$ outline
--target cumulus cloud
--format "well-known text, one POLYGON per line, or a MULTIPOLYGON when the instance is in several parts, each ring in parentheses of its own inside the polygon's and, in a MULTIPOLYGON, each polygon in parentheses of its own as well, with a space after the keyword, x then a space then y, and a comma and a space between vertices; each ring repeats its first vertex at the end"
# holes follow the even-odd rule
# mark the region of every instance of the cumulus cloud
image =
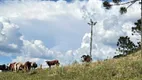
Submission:
POLYGON ((0 28, 1 26, 0 33, 0 49, 2 52, 11 53, 16 53, 20 52, 22 45, 23 47, 23 42, 20 38, 21 36, 21 32, 20 34, 19 29, 17 25, 11 23, 9 20, 2 17, 0 17, 0 28))
POLYGON ((116 43, 119 36, 128 35, 132 38, 133 41, 136 41, 136 36, 134 37, 131 36, 131 32, 130 30, 136 20, 139 19, 140 15, 140 8, 139 10, 137 9, 141 7, 137 4, 139 3, 135 4, 129 8, 127 13, 123 15, 120 15, 119 11, 119 7, 114 7, 110 10, 105 10, 102 5, 102 1, 98 0, 90 0, 88 1, 82 1, 84 2, 77 1, 70 3, 65 2, 67 1, 62 1, 52 2, 54 1, 40 2, 35 1, 27 2, 29 1, 18 3, 14 3, 14 2, 1 5, 0 6, 0 12, 1 10, 0 16, 4 16, 9 18, 10 20, 5 21, 3 20, 0 21, 0 43, 1 41, 0 46, 2 45, 4 47, 0 47, 0 50, 6 52, 7 50, 10 52, 20 50, 20 55, 15 54, 16 58, 12 60, 15 61, 21 61, 23 62, 28 60, 31 61, 35 61, 42 64, 46 66, 45 61, 45 60, 49 60, 58 59, 63 65, 65 64, 69 64, 76 60, 80 62, 80 57, 84 54, 89 54, 90 44, 90 30, 89 25, 87 25, 88 20, 93 17, 93 21, 97 21, 97 24, 94 26, 93 31, 93 48, 92 52, 93 60, 102 60, 107 58, 111 58, 115 55, 116 43), (84 16, 84 19, 81 17, 84 16), (18 26, 14 25, 17 24, 18 26))
POLYGON ((73 50, 77 49, 80 45, 81 40, 84 35, 89 29, 88 25, 87 24, 82 18, 82 14, 80 11, 81 6, 85 4, 85 1, 82 2, 78 1, 77 1, 73 3, 68 3, 65 1, 56 1, 58 2, 49 1, 43 2, 45 1, 40 2, 34 1, 30 2, 26 1, 27 2, 15 3, 5 3, 5 6, 3 5, 0 6, 0 10, 4 13, 0 13, 1 16, 9 17, 12 22, 17 24, 18 25, 19 25, 21 33, 23 33, 26 39, 31 40, 39 39, 43 41, 46 45, 46 46, 55 50, 67 51, 69 49, 73 49, 73 50), (30 4, 34 4, 35 8, 34 6, 30 4), (7 9, 8 11, 8 12, 6 11, 7 9))
MULTIPOLYGON (((0 42, 4 41, 6 38, 4 34, 2 33, 0 33, 0 42)), ((3 24, 1 22, 0 24, 0 32, 1 32, 3 28, 3 24)))
MULTIPOLYGON (((92 18, 93 18, 94 21, 97 21, 97 24, 94 26, 93 31, 94 29, 93 38, 93 49, 92 54, 94 58, 94 60, 100 60, 108 58, 112 58, 115 54, 116 44, 117 41, 120 36, 124 36, 128 35, 129 36, 135 41, 136 41, 136 35, 134 38, 131 34, 131 28, 136 20, 140 18, 140 6, 138 3, 134 4, 133 6, 129 8, 127 13, 123 15, 120 15, 119 11, 119 7, 114 7, 110 10, 105 10, 102 6, 102 1, 96 0, 89 0, 85 7, 84 5, 83 11, 84 10, 86 10, 85 14, 85 18, 88 22, 89 21, 88 16, 92 18), (89 12, 89 14, 86 14, 86 12, 89 12), (131 12, 133 12, 132 10, 134 9, 134 13, 131 12), (93 6, 96 5, 98 6, 93 6), (139 10, 137 10, 138 8, 139 10)), ((88 46, 90 43, 90 39, 89 33, 88 33, 87 32, 83 39, 88 40, 82 42, 82 45, 86 45, 86 48, 82 50, 85 50, 81 52, 89 51, 87 50, 88 46), (86 36, 87 34, 89 35, 87 36, 86 36)), ((87 53, 89 52, 85 52, 87 53)))

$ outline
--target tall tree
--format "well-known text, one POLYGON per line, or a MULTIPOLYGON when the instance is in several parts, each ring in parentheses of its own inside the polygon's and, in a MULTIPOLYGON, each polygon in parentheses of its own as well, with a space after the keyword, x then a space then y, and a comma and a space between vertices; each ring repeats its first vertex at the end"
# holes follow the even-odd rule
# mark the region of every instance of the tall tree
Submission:
POLYGON ((87 23, 91 26, 91 30, 90 43, 90 56, 92 59, 92 46, 93 34, 93 26, 96 25, 97 22, 93 22, 91 18, 90 21, 90 23, 87 23))

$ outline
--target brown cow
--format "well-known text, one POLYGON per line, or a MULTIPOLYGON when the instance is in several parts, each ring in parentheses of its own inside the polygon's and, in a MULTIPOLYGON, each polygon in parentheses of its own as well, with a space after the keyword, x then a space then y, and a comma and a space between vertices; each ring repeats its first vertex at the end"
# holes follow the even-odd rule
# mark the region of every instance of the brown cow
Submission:
POLYGON ((33 63, 28 61, 27 62, 26 61, 24 65, 24 69, 26 72, 30 71, 31 67, 31 63, 33 63))
POLYGON ((16 69, 16 62, 11 63, 9 64, 9 68, 11 71, 15 71, 16 69))
POLYGON ((59 64, 60 64, 58 60, 54 60, 50 61, 45 61, 48 65, 50 69, 52 65, 56 65, 59 66, 59 64))

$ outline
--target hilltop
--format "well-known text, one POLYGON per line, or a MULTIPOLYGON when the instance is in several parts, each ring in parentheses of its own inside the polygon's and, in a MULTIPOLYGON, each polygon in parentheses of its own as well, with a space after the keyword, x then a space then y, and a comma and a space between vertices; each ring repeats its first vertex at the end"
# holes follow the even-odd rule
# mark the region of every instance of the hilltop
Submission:
POLYGON ((12 72, 4 72, 0 73, 0 80, 141 80, 142 78, 142 60, 141 56, 140 51, 136 51, 138 52, 129 55, 125 57, 117 58, 119 59, 112 59, 101 61, 94 62, 90 63, 77 64, 73 64, 68 66, 62 67, 58 67, 52 68, 50 71, 49 69, 43 70, 36 70, 29 73, 25 73, 19 72, 20 73, 12 72))

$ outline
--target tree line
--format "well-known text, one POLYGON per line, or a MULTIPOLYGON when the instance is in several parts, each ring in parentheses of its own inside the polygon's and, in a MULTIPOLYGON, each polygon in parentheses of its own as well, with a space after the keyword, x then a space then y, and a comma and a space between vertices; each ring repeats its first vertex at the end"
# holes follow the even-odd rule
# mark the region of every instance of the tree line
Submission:
MULTIPOLYGON (((141 47, 140 40, 136 43, 138 44, 134 44, 134 42, 130 40, 130 37, 128 36, 120 36, 117 42, 117 47, 119 48, 115 49, 120 52, 121 52, 123 53, 115 56, 113 57, 115 58, 125 56, 134 52, 135 51, 139 50, 141 47)), ((135 25, 135 26, 131 28, 132 32, 132 35, 140 35, 141 31, 141 27, 140 29, 141 25, 141 20, 139 19, 140 20, 136 20, 138 21, 134 23, 135 25)))

